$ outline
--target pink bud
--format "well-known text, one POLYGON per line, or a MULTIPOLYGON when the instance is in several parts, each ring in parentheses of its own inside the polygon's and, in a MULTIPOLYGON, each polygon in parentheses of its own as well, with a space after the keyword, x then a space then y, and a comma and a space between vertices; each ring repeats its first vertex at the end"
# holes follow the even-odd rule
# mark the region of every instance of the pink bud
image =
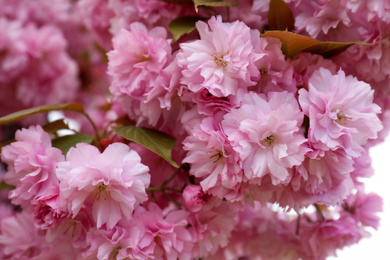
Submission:
POLYGON ((185 202, 187 208, 192 212, 196 212, 200 210, 205 203, 205 200, 203 199, 204 193, 201 187, 202 186, 194 185, 190 185, 186 186, 183 192, 182 196, 185 202))

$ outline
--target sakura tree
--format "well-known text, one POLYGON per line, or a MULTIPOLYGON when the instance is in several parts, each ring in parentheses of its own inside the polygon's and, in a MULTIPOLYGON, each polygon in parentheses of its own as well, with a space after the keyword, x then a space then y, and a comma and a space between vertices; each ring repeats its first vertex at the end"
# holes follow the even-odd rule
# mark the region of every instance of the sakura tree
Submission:
POLYGON ((378 212, 382 211, 382 200, 377 194, 365 192, 364 180, 373 174, 369 149, 385 139, 390 125, 390 3, 378 0, 357 1, 349 0, 247 0, 235 1, 213 0, 0 0, 0 136, 1 140, 0 195, 0 259, 229 259, 295 259, 320 260, 336 254, 337 250, 356 243, 379 227, 378 212), (53 119, 53 111, 60 111, 61 118, 53 119))

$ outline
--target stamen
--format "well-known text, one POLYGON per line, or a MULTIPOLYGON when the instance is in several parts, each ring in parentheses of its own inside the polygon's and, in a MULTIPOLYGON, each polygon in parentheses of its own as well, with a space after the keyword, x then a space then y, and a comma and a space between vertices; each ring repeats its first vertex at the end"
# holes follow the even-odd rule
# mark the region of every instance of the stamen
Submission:
POLYGON ((341 125, 346 126, 346 125, 348 121, 346 120, 352 120, 352 118, 350 117, 345 116, 344 111, 345 109, 343 105, 341 108, 335 109, 331 112, 337 112, 337 120, 336 118, 335 122, 341 125))
POLYGON ((261 141, 261 144, 268 149, 272 148, 277 140, 277 136, 273 134, 272 134, 268 136, 261 141))
POLYGON ((221 67, 226 68, 227 64, 228 66, 228 60, 227 62, 224 58, 225 55, 229 54, 230 51, 228 51, 223 54, 215 53, 213 55, 213 59, 216 64, 221 67))
POLYGON ((117 255, 119 254, 120 249, 122 249, 122 247, 118 246, 120 247, 115 247, 117 248, 113 249, 109 256, 109 260, 115 260, 117 259, 117 255))
POLYGON ((100 201, 101 196, 104 200, 107 200, 110 196, 109 190, 108 192, 106 189, 107 187, 108 186, 103 183, 96 187, 93 195, 97 201, 100 201))
POLYGON ((223 159, 223 155, 221 151, 217 150, 216 153, 212 154, 209 158, 212 159, 210 158, 215 158, 216 156, 216 160, 212 163, 214 163, 218 162, 222 157, 223 159))
POLYGON ((139 63, 143 62, 148 61, 149 58, 148 58, 146 53, 142 52, 141 51, 138 55, 137 53, 137 59, 139 63))
POLYGON ((265 81, 267 78, 267 76, 268 72, 266 68, 261 68, 259 69, 261 77, 260 78, 261 81, 265 81))

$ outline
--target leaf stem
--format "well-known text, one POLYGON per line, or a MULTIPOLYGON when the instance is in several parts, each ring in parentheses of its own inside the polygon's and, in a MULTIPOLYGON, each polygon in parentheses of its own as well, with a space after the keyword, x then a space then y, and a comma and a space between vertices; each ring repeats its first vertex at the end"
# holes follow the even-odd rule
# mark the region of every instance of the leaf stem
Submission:
POLYGON ((165 196, 169 199, 180 209, 181 209, 181 207, 180 203, 179 203, 170 195, 164 191, 162 191, 165 196))
POLYGON ((325 218, 319 205, 318 204, 314 204, 314 205, 316 209, 317 215, 321 221, 325 221, 325 218))
MULTIPOLYGON (((84 112, 79 112, 81 113, 85 116, 92 126, 95 134, 95 141, 96 141, 98 146, 100 146, 99 144, 101 140, 101 138, 99 134, 98 130, 95 124, 88 114, 84 112)), ((101 148, 99 147, 98 147, 99 149, 101 148)))
POLYGON ((182 168, 182 164, 171 176, 170 178, 165 181, 164 182, 161 187, 163 188, 171 182, 180 171, 182 168))
POLYGON ((167 187, 166 186, 165 190, 179 193, 183 193, 181 192, 183 191, 175 189, 167 187))
POLYGON ((298 235, 299 235, 300 223, 301 215, 302 214, 298 213, 297 221, 296 225, 295 234, 298 235))

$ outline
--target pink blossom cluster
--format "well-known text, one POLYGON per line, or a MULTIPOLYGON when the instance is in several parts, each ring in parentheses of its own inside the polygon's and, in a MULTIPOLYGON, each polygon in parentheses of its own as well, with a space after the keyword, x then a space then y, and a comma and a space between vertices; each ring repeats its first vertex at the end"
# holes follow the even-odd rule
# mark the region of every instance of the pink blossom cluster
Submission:
POLYGON ((382 200, 377 194, 365 192, 364 180, 373 174, 369 152, 371 147, 385 138, 390 127, 390 77, 389 56, 390 6, 381 1, 284 0, 295 19, 293 32, 322 41, 362 41, 372 45, 355 44, 331 57, 308 51, 287 55, 284 41, 261 34, 273 23, 267 19, 271 1, 245 0, 232 7, 232 1, 218 3, 225 6, 194 6, 192 1, 127 0, 33 1, 0 1, 0 39, 0 63, 1 115, 38 105, 66 102, 81 103, 84 107, 83 113, 66 112, 66 116, 76 121, 82 132, 94 135, 91 142, 81 141, 66 150, 57 143, 62 140, 55 123, 46 123, 44 118, 0 127, 0 138, 10 142, 1 146, 0 189, 0 259, 322 259, 368 236, 370 228, 379 228, 378 212, 382 211, 382 200), (175 19, 195 19, 193 28, 179 38, 171 22, 175 19), (123 134, 111 126, 125 126, 134 132, 123 134))
POLYGON ((55 16, 58 11, 57 20, 65 20, 63 16, 66 2, 51 6, 43 1, 36 1, 43 3, 30 4, 26 6, 22 3, 27 1, 1 1, 0 20, 0 88, 2 93, 1 98, 1 116, 16 110, 38 105, 68 102, 74 99, 79 85, 77 76, 78 72, 78 67, 76 63, 67 52, 67 41, 61 29, 46 17, 46 12, 39 14, 35 10, 45 7, 55 16))

